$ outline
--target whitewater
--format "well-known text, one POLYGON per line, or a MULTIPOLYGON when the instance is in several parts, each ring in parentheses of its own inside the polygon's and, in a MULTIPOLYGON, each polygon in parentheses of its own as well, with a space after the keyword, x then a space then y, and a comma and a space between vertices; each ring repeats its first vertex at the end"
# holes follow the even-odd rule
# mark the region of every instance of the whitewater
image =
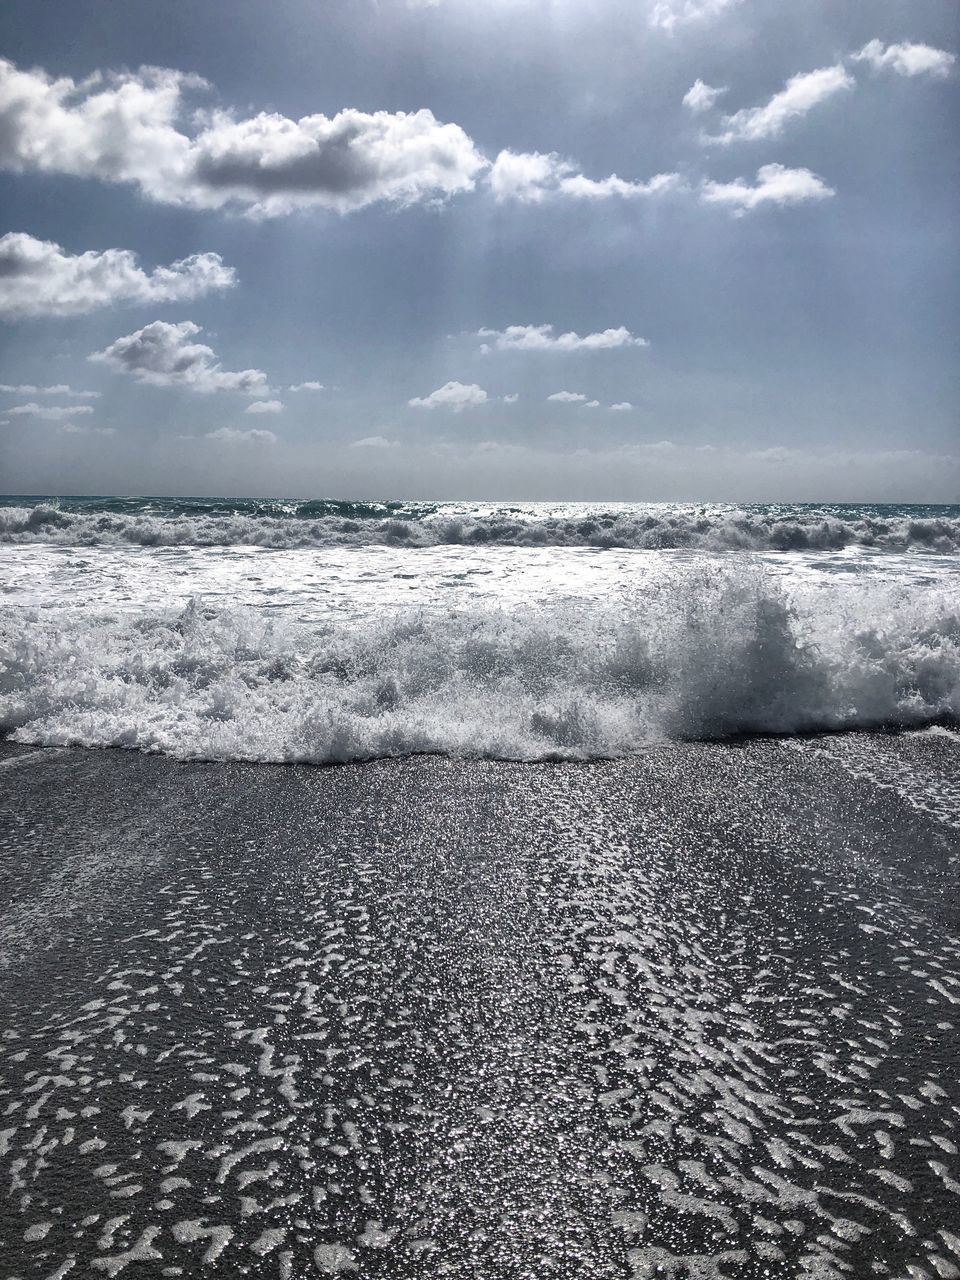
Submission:
POLYGON ((18 742, 49 746, 125 747, 187 759, 325 763, 426 753, 523 760, 616 757, 665 739, 721 739, 735 735, 955 728, 960 722, 960 507, 377 503, 179 499, 20 499, 0 500, 0 731, 18 742))

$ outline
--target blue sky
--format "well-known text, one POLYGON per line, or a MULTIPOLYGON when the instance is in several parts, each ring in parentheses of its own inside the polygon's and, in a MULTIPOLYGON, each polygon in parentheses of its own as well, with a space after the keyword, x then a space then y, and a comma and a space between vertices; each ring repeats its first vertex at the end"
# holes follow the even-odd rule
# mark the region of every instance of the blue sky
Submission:
POLYGON ((5 0, 0 18, 0 468, 3 489, 16 492, 146 492, 515 498, 953 501, 958 497, 958 18, 955 3, 723 0, 396 0, 125 3, 5 0))

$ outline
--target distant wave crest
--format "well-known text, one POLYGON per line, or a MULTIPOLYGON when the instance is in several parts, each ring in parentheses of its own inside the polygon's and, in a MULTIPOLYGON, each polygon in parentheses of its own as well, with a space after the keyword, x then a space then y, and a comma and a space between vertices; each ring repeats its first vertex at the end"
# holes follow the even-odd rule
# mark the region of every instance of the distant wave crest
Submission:
POLYGON ((29 743, 127 747, 192 759, 322 763, 433 752, 508 759, 598 758, 630 754, 654 739, 954 724, 960 719, 960 610, 944 590, 909 594, 890 588, 812 594, 807 602, 790 605, 768 575, 735 565, 729 571, 698 569, 641 598, 600 606, 582 603, 542 611, 394 615, 386 620, 293 627, 269 622, 253 611, 212 609, 195 600, 184 610, 104 618, 79 610, 0 613, 0 730, 29 743))
POLYGON ((267 548, 336 547, 378 544, 417 547, 440 545, 564 546, 569 547, 767 551, 837 551, 850 547, 896 552, 956 553, 960 548, 960 516, 858 515, 843 516, 814 510, 674 509, 633 508, 550 514, 506 510, 474 514, 451 512, 444 507, 330 503, 282 504, 248 504, 256 510, 193 509, 189 511, 66 509, 51 502, 0 508, 0 543, 46 543, 63 545, 216 546, 259 546, 267 548))

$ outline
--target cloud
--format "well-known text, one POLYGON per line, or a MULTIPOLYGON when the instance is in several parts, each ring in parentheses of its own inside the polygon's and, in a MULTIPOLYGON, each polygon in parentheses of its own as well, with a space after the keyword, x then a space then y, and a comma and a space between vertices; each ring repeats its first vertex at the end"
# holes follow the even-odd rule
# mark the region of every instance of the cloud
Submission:
POLYGON ((41 405, 35 402, 31 402, 3 410, 11 417, 20 416, 27 416, 50 421, 62 421, 75 416, 92 414, 95 410, 89 405, 62 406, 48 405, 41 405))
POLYGON ((551 394, 547 397, 547 401, 570 403, 576 402, 581 403, 587 401, 587 396, 581 393, 563 390, 551 394))
POLYGON ((70 396, 74 398, 99 398, 101 394, 99 391, 86 390, 77 390, 66 384, 58 384, 43 386, 28 384, 11 385, 7 384, 0 384, 0 393, 10 393, 19 395, 70 396))
POLYGON ((192 343, 188 340, 201 332, 201 327, 189 321, 174 324, 156 320, 133 333, 118 339, 102 351, 91 354, 90 360, 107 364, 117 370, 130 374, 140 382, 163 387, 183 387, 197 392, 236 391, 251 395, 263 395, 269 390, 265 373, 254 368, 235 372, 223 370, 213 350, 204 344, 192 343))
POLYGON ((464 384, 457 381, 451 381, 424 397, 415 397, 407 401, 411 406, 424 409, 445 408, 457 413, 465 409, 480 406, 488 401, 488 393, 476 384, 464 384))
POLYGON ((624 412, 632 410, 635 407, 629 402, 624 401, 611 404, 609 408, 611 412, 624 412))
POLYGON ((718 99, 727 92, 727 87, 713 87, 704 83, 701 79, 697 79, 682 99, 682 104, 695 114, 703 113, 712 109, 718 99))
POLYGON ((388 439, 381 435, 372 435, 354 440, 350 445, 351 448, 369 449, 389 449, 399 447, 399 442, 388 439))
POLYGON ((256 400, 249 404, 244 411, 247 414, 276 414, 282 412, 284 408, 283 402, 279 400, 274 399, 270 400, 256 400))
POLYGON ((407 204, 439 200, 472 188, 487 163, 460 126, 438 122, 430 111, 369 113, 347 108, 330 117, 319 113, 296 119, 265 111, 244 119, 228 111, 195 112, 184 103, 185 92, 208 87, 203 80, 168 69, 142 68, 136 72, 97 74, 79 83, 65 76, 54 80, 39 69, 22 71, 9 61, 0 61, 0 167, 8 171, 58 173, 134 185, 149 200, 208 209, 234 207, 266 217, 313 206, 345 212, 379 201, 407 204))
POLYGON ((204 439, 235 444, 275 444, 278 438, 274 432, 264 429, 251 429, 245 430, 229 427, 222 427, 204 435, 204 439))
POLYGON ((881 41, 874 39, 867 43, 861 50, 850 57, 852 62, 868 62, 875 70, 890 69, 902 76, 928 75, 940 78, 948 76, 956 60, 955 54, 920 43, 901 43, 884 46, 881 41))
POLYGON ((293 384, 289 386, 288 390, 292 392, 300 392, 304 391, 319 392, 324 390, 324 385, 317 381, 306 381, 298 384, 293 384))
POLYGON ((655 0, 650 10, 649 17, 649 26, 669 32, 686 25, 697 23, 717 17, 740 2, 740 0, 655 0))
POLYGON ((706 136, 703 141, 725 145, 740 141, 752 141, 779 137, 789 121, 805 115, 815 107, 837 94, 851 90, 856 82, 840 63, 834 65, 794 76, 787 81, 783 89, 762 106, 742 109, 723 118, 723 132, 716 136, 706 136))
POLYGON ((518 402, 519 398, 519 393, 512 393, 503 396, 502 401, 507 404, 514 404, 518 402))
POLYGON ((624 181, 615 174, 600 180, 589 179, 579 172, 573 163, 565 160, 555 153, 521 153, 501 150, 489 171, 488 182, 497 202, 516 200, 522 203, 539 203, 549 197, 563 197, 600 200, 616 196, 628 198, 659 194, 675 188, 680 184, 679 175, 671 173, 657 174, 647 182, 624 181))
POLYGON ((700 199, 704 202, 727 205, 739 216, 765 203, 772 203, 780 206, 791 205, 813 200, 820 200, 834 196, 836 192, 807 168, 791 169, 773 162, 757 170, 756 182, 752 185, 740 177, 731 183, 703 182, 700 199))
POLYGON ((61 429, 64 433, 76 435, 88 435, 111 436, 116 434, 115 428, 109 427, 92 426, 87 424, 78 425, 68 422, 63 425, 61 429))
POLYGON ((646 347, 650 344, 646 339, 632 335, 624 326, 582 336, 573 331, 557 335, 553 333, 554 325, 513 325, 499 331, 486 328, 478 330, 476 336, 493 339, 492 343, 482 343, 481 352, 512 350, 564 352, 620 348, 628 346, 646 347))
POLYGON ((594 399, 592 400, 586 401, 584 407, 591 408, 596 408, 600 406, 599 400, 594 399))
POLYGON ((56 243, 37 239, 27 233, 8 233, 0 238, 0 316, 72 316, 117 303, 155 303, 194 299, 212 290, 230 288, 236 281, 236 273, 215 253, 197 254, 148 273, 138 266, 135 253, 118 248, 71 255, 56 243))

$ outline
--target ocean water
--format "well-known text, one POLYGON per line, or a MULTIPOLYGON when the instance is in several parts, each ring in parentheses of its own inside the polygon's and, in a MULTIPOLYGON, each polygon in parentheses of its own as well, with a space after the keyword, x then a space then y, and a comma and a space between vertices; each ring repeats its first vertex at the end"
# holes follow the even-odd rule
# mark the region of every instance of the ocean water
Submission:
POLYGON ((0 731, 25 744, 127 747, 189 759, 326 762, 434 752, 519 760, 619 757, 668 738, 720 739, 742 733, 794 734, 853 729, 955 728, 960 720, 960 506, 434 503, 21 497, 0 499, 0 731))

